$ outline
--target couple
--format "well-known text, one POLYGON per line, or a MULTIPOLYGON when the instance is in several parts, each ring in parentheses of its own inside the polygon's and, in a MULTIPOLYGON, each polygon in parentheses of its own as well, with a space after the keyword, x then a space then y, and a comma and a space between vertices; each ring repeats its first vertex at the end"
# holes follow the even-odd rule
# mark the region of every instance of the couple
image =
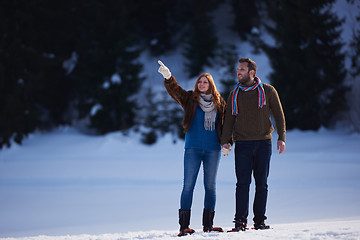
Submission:
POLYGON ((171 97, 184 108, 183 127, 185 132, 184 179, 180 202, 179 216, 180 232, 178 236, 182 236, 196 232, 189 228, 193 192, 201 163, 203 163, 205 192, 203 216, 203 232, 218 231, 222 232, 222 229, 213 227, 213 223, 216 198, 216 178, 220 157, 220 152, 227 156, 235 139, 235 168, 237 180, 236 187, 236 210, 234 222, 236 226, 231 231, 246 231, 249 205, 249 190, 252 173, 254 177, 256 189, 253 207, 255 229, 266 229, 270 227, 263 222, 267 219, 265 215, 268 189, 267 181, 272 151, 271 143, 273 127, 270 114, 272 114, 274 118, 278 135, 277 148, 280 154, 285 151, 285 120, 281 104, 276 89, 270 85, 261 82, 256 75, 257 67, 255 62, 249 58, 240 58, 237 70, 238 83, 230 95, 226 103, 217 90, 212 76, 208 73, 204 73, 199 76, 192 91, 186 91, 178 83, 170 71, 162 62, 158 61, 160 65, 158 72, 163 75, 165 88, 171 97))

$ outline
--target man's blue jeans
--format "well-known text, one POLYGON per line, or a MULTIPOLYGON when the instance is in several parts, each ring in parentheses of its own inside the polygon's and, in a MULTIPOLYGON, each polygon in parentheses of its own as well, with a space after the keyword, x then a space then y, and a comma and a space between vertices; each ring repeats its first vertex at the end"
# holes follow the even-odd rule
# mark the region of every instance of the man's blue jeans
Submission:
POLYGON ((190 148, 186 148, 184 156, 184 177, 183 188, 181 196, 181 210, 190 210, 192 205, 193 193, 201 163, 203 163, 204 179, 205 196, 204 201, 204 208, 208 210, 214 210, 216 201, 216 177, 219 163, 220 155, 220 151, 198 149, 190 148))
POLYGON ((271 140, 262 140, 258 141, 237 141, 235 145, 235 168, 237 180, 236 189, 236 207, 235 220, 238 221, 247 222, 247 219, 249 210, 249 190, 251 182, 251 175, 253 174, 255 181, 255 196, 253 205, 254 221, 256 223, 262 222, 266 219, 265 215, 268 191, 267 179, 269 174, 270 161, 272 150, 271 140))

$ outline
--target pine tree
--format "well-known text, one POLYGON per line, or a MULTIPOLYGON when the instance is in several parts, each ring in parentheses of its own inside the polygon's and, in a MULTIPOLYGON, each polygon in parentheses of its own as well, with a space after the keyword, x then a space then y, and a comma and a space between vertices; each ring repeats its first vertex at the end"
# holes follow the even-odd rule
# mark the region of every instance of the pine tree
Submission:
POLYGON ((210 66, 211 59, 215 57, 215 51, 217 47, 218 40, 214 30, 214 26, 212 22, 212 18, 210 15, 210 11, 213 10, 215 3, 209 3, 212 1, 202 0, 194 1, 191 7, 191 14, 189 22, 189 30, 187 34, 186 43, 183 54, 187 60, 185 64, 186 71, 190 77, 194 77, 200 74, 205 66, 210 66))
MULTIPOLYGON (((360 26, 360 14, 356 16, 357 28, 353 28, 353 37, 350 43, 350 51, 351 67, 349 72, 351 80, 351 90, 348 98, 349 106, 349 115, 350 123, 356 132, 360 132, 360 26)), ((357 1, 354 7, 360 10, 360 1, 357 1)), ((354 4, 354 2, 351 3, 354 4)))
POLYGON ((243 40, 248 40, 249 35, 252 35, 255 28, 259 28, 260 26, 261 20, 259 14, 259 5, 261 4, 261 0, 244 0, 240 1, 236 0, 232 0, 231 3, 233 9, 234 17, 235 15, 234 24, 231 28, 238 33, 242 39, 243 40))
POLYGON ((267 26, 267 30, 275 40, 275 45, 264 45, 263 48, 269 58, 273 71, 270 76, 271 81, 278 91, 283 105, 287 123, 287 128, 311 129, 317 129, 321 126, 329 126, 333 121, 336 114, 344 110, 346 106, 345 99, 346 88, 344 82, 345 77, 344 60, 344 55, 341 51, 343 44, 340 39, 341 27, 342 22, 331 9, 334 0, 323 0, 319 1, 303 0, 286 1, 280 0, 269 0, 267 3, 270 22, 267 26))
POLYGON ((142 78, 138 76, 141 71, 142 67, 137 61, 140 51, 134 47, 136 43, 135 36, 135 27, 136 21, 131 21, 136 10, 133 2, 123 1, 110 1, 106 2, 95 0, 64 1, 60 2, 41 0, 32 1, 0 1, 0 24, 1 30, 0 53, 0 98, 1 104, 0 115, 2 120, 0 126, 0 147, 4 144, 9 146, 12 139, 21 144, 22 138, 37 128, 42 129, 48 129, 63 124, 70 124, 74 121, 74 117, 83 118, 89 117, 92 127, 103 133, 110 131, 130 128, 133 124, 136 92, 141 88, 142 78), (91 116, 90 111, 93 106, 102 106, 91 116), (118 75, 122 82, 110 80, 113 75, 118 75))
MULTIPOLYGON (((351 60, 351 75, 355 77, 356 76, 360 76, 360 26, 360 13, 356 18, 357 23, 357 28, 353 29, 353 38, 351 42, 350 43, 351 50, 350 54, 351 60)), ((357 2, 358 5, 353 6, 360 10, 360 1, 357 2)))
POLYGON ((184 27, 188 21, 189 9, 191 2, 190 0, 157 0, 153 1, 143 0, 138 0, 133 2, 136 9, 136 14, 134 20, 138 23, 136 24, 137 34, 137 38, 143 47, 150 51, 153 56, 158 56, 179 47, 179 43, 182 38, 180 37, 183 33, 184 27))
POLYGON ((137 61, 140 51, 136 46, 134 27, 130 18, 134 13, 135 8, 131 3, 115 0, 106 2, 94 0, 89 2, 84 10, 84 18, 88 20, 85 25, 81 30, 82 44, 78 46, 77 51, 79 58, 77 65, 73 72, 70 76, 75 85, 74 94, 80 114, 80 118, 89 117, 91 123, 89 127, 95 129, 98 133, 102 134, 113 131, 127 129, 134 125, 135 112, 136 106, 136 93, 140 90, 143 79, 139 75, 142 70, 142 65, 137 61), (91 109, 96 106, 98 110, 91 113, 91 109), (112 76, 116 76, 115 80, 112 76))
POLYGON ((143 130, 141 131, 142 137, 142 142, 146 144, 153 144, 157 141, 158 135, 157 130, 158 132, 159 125, 158 118, 159 114, 158 109, 159 105, 157 103, 156 97, 154 92, 151 86, 149 86, 145 91, 145 92, 142 103, 139 107, 139 112, 138 110, 137 117, 138 121, 137 124, 141 126, 143 130))
POLYGON ((68 106, 69 95, 68 94, 70 87, 67 83, 62 63, 70 53, 69 48, 74 41, 68 36, 73 34, 69 30, 74 23, 65 20, 74 17, 68 7, 67 2, 59 3, 41 0, 33 1, 0 1, 0 25, 1 29, 0 44, 0 116, 1 120, 0 129, 1 134, 0 141, 0 148, 4 143, 9 147, 11 139, 18 143, 29 133, 38 128, 42 129, 63 124, 69 123, 63 116, 68 106), (63 21, 59 16, 65 18, 63 21))
POLYGON ((162 134, 167 133, 171 133, 175 143, 176 139, 180 138, 184 139, 185 136, 182 124, 183 114, 183 110, 178 103, 175 102, 168 94, 165 90, 161 92, 161 99, 158 103, 158 114, 159 130, 160 130, 162 134))
POLYGON ((222 96, 226 102, 230 93, 234 88, 237 83, 236 69, 237 59, 238 61, 237 53, 233 50, 237 48, 234 45, 230 44, 228 45, 224 45, 220 47, 218 52, 217 55, 216 61, 218 62, 218 67, 219 67, 218 71, 220 75, 221 90, 219 89, 217 90, 221 91, 221 97, 222 96))
POLYGON ((158 137, 166 133, 172 134, 174 141, 178 138, 184 138, 184 135, 182 125, 182 121, 183 111, 179 105, 171 98, 165 90, 155 93, 150 85, 146 90, 144 96, 143 104, 139 106, 137 114, 137 125, 139 126, 142 137, 142 142, 146 144, 152 144, 156 142, 158 137))

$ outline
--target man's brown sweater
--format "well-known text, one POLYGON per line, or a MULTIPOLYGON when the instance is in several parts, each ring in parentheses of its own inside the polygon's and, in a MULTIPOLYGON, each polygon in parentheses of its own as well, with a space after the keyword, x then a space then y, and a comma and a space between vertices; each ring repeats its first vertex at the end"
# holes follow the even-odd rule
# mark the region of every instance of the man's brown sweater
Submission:
POLYGON ((231 137, 233 137, 235 141, 244 141, 261 140, 272 139, 271 133, 275 130, 271 122, 271 113, 275 121, 278 136, 278 140, 281 140, 285 142, 285 134, 286 130, 284 113, 281 104, 277 91, 273 86, 264 83, 263 86, 265 91, 266 105, 261 108, 258 108, 258 93, 257 89, 247 92, 239 90, 237 101, 238 107, 238 116, 232 116, 232 100, 233 92, 230 93, 227 103, 227 106, 221 140, 221 145, 231 142, 231 137))

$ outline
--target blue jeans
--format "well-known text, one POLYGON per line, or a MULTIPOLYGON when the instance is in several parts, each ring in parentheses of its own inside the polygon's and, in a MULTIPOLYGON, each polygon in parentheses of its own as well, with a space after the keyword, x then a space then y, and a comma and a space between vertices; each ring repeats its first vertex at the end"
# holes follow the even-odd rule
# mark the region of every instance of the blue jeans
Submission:
POLYGON ((190 210, 192 205, 193 193, 197 178, 201 163, 203 163, 204 177, 205 198, 204 199, 204 208, 208 210, 215 210, 216 194, 216 177, 219 163, 220 155, 220 151, 215 151, 190 148, 186 148, 184 156, 184 179, 182 192, 181 197, 181 210, 190 210))
POLYGON ((266 218, 265 214, 266 208, 268 189, 267 180, 269 173, 270 161, 272 150, 271 140, 261 140, 259 141, 237 141, 235 145, 235 168, 237 180, 236 189, 236 207, 235 220, 247 222, 249 203, 249 189, 251 182, 251 175, 253 174, 255 181, 255 196, 253 205, 254 221, 256 223, 264 221, 266 218))

